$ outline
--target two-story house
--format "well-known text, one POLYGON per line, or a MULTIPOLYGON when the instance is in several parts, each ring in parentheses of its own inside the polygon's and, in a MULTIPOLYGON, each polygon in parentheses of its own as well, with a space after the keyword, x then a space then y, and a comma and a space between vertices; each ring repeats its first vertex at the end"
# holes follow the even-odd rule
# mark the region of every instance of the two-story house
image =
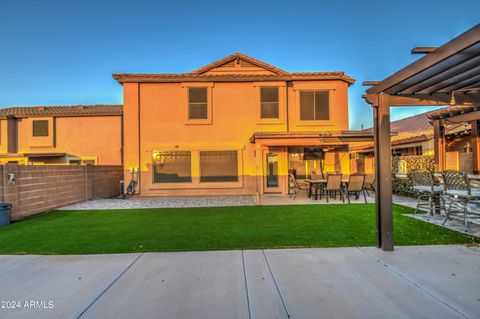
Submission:
POLYGON ((37 164, 87 164, 122 165, 122 105, 78 105, 76 106, 48 106, 14 107, 0 109, 0 163, 37 164))
POLYGON ((288 172, 299 178, 309 177, 312 172, 349 172, 349 160, 348 143, 358 140, 358 135, 348 129, 348 87, 355 82, 342 72, 288 72, 240 53, 236 53, 191 72, 178 74, 113 74, 114 79, 123 85, 124 97, 124 162, 126 184, 132 177, 131 172, 138 168, 138 194, 146 196, 239 195, 271 193, 288 193, 288 172))

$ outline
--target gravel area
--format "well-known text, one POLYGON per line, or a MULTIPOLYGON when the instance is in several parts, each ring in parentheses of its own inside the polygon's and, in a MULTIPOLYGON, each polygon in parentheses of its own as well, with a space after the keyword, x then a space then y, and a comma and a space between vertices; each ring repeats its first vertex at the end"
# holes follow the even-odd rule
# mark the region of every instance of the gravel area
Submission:
POLYGON ((250 196, 208 196, 204 197, 186 197, 152 198, 111 199, 99 199, 88 201, 78 203, 59 208, 57 210, 91 210, 124 209, 147 208, 168 208, 191 207, 215 207, 238 206, 251 206, 255 205, 254 197, 250 196))

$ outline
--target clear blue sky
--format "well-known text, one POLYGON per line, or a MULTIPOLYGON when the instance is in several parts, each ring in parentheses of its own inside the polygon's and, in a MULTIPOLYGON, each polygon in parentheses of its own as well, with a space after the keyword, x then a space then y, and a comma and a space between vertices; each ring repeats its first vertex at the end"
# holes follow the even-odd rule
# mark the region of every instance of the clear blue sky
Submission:
MULTIPOLYGON (((60 105, 106 103, 122 103, 122 88, 111 77, 111 73, 174 73, 187 72, 235 52, 241 52, 289 71, 344 71, 358 81, 350 90, 350 127, 371 126, 371 108, 360 99, 365 89, 361 85, 361 81, 382 79, 418 58, 409 53, 414 46, 437 46, 460 34, 480 22, 480 0, 471 0, 333 1, 206 1, 90 1, 26 1, 2 0, 0 7, 0 107, 19 105, 60 105)), ((391 112, 395 120, 427 109, 405 108, 391 112)))

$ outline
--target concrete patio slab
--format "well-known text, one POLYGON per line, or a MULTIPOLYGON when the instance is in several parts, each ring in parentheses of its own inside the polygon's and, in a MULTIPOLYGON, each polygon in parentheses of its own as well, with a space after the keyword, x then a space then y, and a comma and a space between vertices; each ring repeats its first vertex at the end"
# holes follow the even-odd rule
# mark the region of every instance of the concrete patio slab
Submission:
POLYGON ((421 247, 396 247, 397 252, 393 254, 373 248, 362 248, 367 254, 372 256, 392 270, 416 285, 426 292, 434 296, 449 306, 457 310, 469 318, 478 318, 480 313, 480 248, 467 248, 461 249, 455 246, 433 246, 427 250, 421 247))
POLYGON ((309 249, 291 250, 286 253, 281 251, 269 250, 265 252, 279 285, 281 293, 285 296, 287 306, 293 318, 443 318, 463 318, 460 314, 419 289, 407 281, 393 273, 366 255, 356 248, 344 248, 340 249, 309 249))
POLYGON ((156 253, 118 255, 48 256, 1 256, 0 261, 11 266, 0 278, 0 300, 54 301, 54 308, 40 308, 0 309, 0 318, 236 318, 377 318, 480 318, 480 249, 462 246, 419 246, 415 247, 397 247, 394 252, 384 252, 372 247, 362 248, 287 249, 277 250, 156 253))
POLYGON ((11 258, 10 265, 18 260, 25 261, 25 257, 35 258, 30 262, 22 265, 0 277, 0 301, 12 301, 19 304, 19 308, 13 309, 0 308, 0 318, 75 318, 107 288, 139 255, 134 254, 116 255, 89 255, 67 256, 1 256, 3 260, 11 258))
POLYGON ((12 258, 11 256, 0 255, 0 277, 5 275, 11 271, 18 269, 18 268, 28 264, 38 258, 39 258, 39 256, 27 255, 16 256, 16 258, 12 258))
MULTIPOLYGON (((296 197, 280 194, 265 194, 260 197, 260 205, 295 205, 314 204, 348 204, 346 197, 344 203, 338 194, 335 198, 329 198, 329 202, 327 202, 324 195, 321 199, 314 200, 313 198, 309 198, 305 193, 298 193, 296 197)), ((352 195, 350 199, 351 204, 365 204, 365 199, 361 195, 359 199, 355 199, 352 195)), ((374 198, 370 196, 366 196, 367 203, 375 203, 374 198)))
POLYGON ((86 312, 82 318, 201 318, 209 319, 214 318, 248 318, 248 307, 241 251, 221 251, 217 252, 198 252, 151 254, 144 254, 131 270, 127 273, 86 312))
POLYGON ((263 318, 267 319, 272 318, 288 318, 289 314, 274 277, 267 261, 264 251, 258 250, 253 251, 244 251, 244 257, 245 273, 247 281, 247 288, 250 310, 251 314, 251 318, 263 318))
POLYGON ((464 221, 460 218, 456 217, 452 217, 452 219, 448 220, 444 223, 446 217, 443 213, 441 214, 436 214, 432 215, 426 214, 403 214, 405 216, 413 218, 439 226, 455 231, 469 235, 473 236, 480 237, 480 224, 472 222, 473 221, 469 220, 467 229, 465 229, 464 221))

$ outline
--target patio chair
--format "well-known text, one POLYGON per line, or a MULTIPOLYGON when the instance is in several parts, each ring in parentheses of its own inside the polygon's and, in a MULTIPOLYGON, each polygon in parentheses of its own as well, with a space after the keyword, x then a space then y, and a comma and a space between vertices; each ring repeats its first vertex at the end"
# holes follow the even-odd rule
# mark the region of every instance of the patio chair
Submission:
POLYGON ((445 195, 449 197, 450 201, 448 208, 445 210, 446 214, 446 217, 443 223, 444 225, 447 220, 451 220, 451 216, 459 215, 463 215, 464 228, 466 232, 468 228, 467 217, 474 218, 479 218, 480 214, 468 211, 468 204, 473 203, 476 201, 480 200, 480 190, 471 190, 470 181, 466 173, 458 171, 449 170, 442 173, 445 190, 445 195), (459 207, 461 211, 452 211, 451 206, 455 205, 459 207))
POLYGON ((375 174, 367 174, 365 175, 364 188, 368 196, 370 196, 369 192, 368 191, 370 190, 374 192, 375 194, 375 174))
POLYGON ((349 205, 350 203, 350 196, 351 194, 355 195, 355 198, 358 199, 360 195, 361 191, 362 192, 364 197, 365 203, 367 203, 366 192, 365 188, 364 187, 365 175, 361 174, 351 174, 349 178, 349 182, 346 186, 346 194, 349 205))
POLYGON ((321 200, 321 194, 325 194, 326 200, 328 204, 330 195, 331 198, 335 198, 338 191, 343 203, 345 202, 343 190, 342 185, 342 174, 328 174, 326 184, 322 183, 318 185, 315 189, 315 200, 317 200, 319 195, 321 200))
POLYGON ((417 198, 418 201, 416 209, 414 213, 418 212, 419 208, 428 208, 430 215, 433 215, 433 210, 439 210, 443 209, 445 212, 445 199, 441 196, 445 188, 441 185, 436 184, 435 178, 433 172, 427 171, 413 171, 410 175, 413 181, 413 189, 419 192, 420 194, 417 198), (422 200, 428 202, 426 203, 422 203, 422 200))
POLYGON ((289 173, 288 175, 289 179, 289 197, 294 199, 295 201, 298 191, 305 191, 308 197, 309 195, 309 186, 303 183, 298 183, 298 182, 293 174, 289 173))
POLYGON ((312 170, 311 173, 311 179, 313 180, 317 180, 322 179, 322 176, 317 174, 315 170, 312 170))

